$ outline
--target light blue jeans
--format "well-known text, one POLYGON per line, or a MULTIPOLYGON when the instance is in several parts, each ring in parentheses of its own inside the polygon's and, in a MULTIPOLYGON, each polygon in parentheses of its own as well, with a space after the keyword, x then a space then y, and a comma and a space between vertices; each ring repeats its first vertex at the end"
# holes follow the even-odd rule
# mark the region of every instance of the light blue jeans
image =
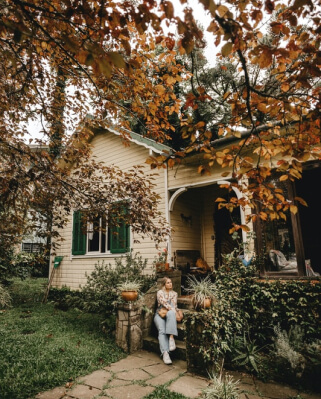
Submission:
POLYGON ((164 319, 159 316, 157 311, 154 318, 154 322, 158 330, 158 338, 160 347, 161 355, 165 352, 169 352, 169 335, 173 335, 178 336, 177 330, 176 311, 174 310, 169 310, 165 318, 164 319))

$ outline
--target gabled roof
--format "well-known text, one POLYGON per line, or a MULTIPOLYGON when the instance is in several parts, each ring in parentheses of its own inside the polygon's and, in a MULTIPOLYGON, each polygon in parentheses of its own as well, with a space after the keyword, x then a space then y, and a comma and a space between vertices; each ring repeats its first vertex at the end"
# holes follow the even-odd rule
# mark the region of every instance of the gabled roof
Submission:
POLYGON ((157 142, 152 139, 148 138, 136 133, 126 129, 122 128, 108 128, 107 130, 119 136, 125 133, 125 136, 128 137, 128 140, 136 144, 152 150, 155 152, 160 154, 164 153, 168 153, 174 152, 172 148, 164 144, 160 143, 157 142))

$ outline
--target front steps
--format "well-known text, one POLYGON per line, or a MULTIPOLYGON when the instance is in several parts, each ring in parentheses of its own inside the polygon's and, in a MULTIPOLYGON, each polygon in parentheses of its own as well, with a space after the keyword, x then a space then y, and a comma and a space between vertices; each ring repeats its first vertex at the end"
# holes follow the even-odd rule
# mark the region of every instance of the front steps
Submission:
MULTIPOLYGON (((183 323, 177 323, 178 333, 178 337, 175 338, 176 346, 176 350, 172 353, 170 355, 172 359, 178 359, 186 361, 186 354, 185 333, 185 329, 183 323)), ((157 336, 157 330, 153 322, 150 335, 143 339, 143 349, 160 354, 159 344, 157 336)), ((182 296, 178 298, 178 308, 182 310, 184 314, 193 311, 192 298, 191 296, 182 296)))

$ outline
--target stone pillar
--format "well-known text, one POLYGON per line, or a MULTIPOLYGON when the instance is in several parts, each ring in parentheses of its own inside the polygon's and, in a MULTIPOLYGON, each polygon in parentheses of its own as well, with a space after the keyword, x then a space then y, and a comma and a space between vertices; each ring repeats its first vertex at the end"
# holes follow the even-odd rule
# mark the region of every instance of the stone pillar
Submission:
POLYGON ((141 308, 134 302, 129 302, 124 304, 119 305, 117 310, 116 329, 116 344, 123 349, 126 353, 132 353, 142 348, 142 340, 141 317, 141 308))

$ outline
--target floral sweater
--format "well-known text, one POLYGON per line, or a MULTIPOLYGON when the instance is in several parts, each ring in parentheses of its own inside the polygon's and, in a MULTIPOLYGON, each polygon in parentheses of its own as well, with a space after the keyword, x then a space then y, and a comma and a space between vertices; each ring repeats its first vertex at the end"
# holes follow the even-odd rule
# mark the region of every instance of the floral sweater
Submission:
POLYGON ((176 292, 172 290, 167 293, 165 290, 159 290, 157 293, 157 297, 158 307, 162 306, 168 309, 173 308, 176 310, 177 308, 177 298, 178 296, 176 292), (168 303, 169 302, 171 302, 172 306, 168 303))

